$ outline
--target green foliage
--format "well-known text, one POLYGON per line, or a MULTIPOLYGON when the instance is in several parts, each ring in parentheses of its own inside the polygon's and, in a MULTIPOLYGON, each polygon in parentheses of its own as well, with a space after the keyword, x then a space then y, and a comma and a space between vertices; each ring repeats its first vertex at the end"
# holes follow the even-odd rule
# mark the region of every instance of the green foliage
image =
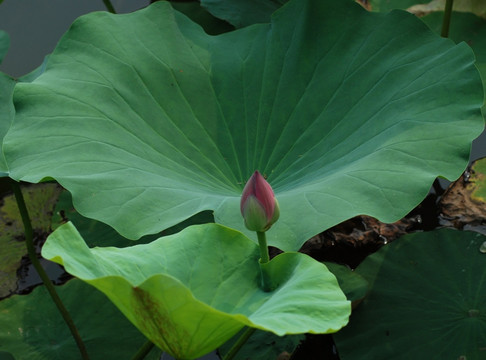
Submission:
MULTIPOLYGON (((477 16, 471 13, 454 12, 450 27, 449 38, 453 40, 457 43, 464 41, 473 49, 476 59, 476 65, 481 73, 484 87, 486 88, 486 19, 477 16)), ((438 33, 439 33, 442 26, 442 22, 443 12, 434 12, 421 19, 432 29, 438 33)))
POLYGON ((340 287, 346 296, 348 300, 353 302, 357 302, 363 298, 366 294, 368 290, 368 282, 361 276, 346 266, 328 262, 325 262, 325 264, 328 268, 336 277, 338 281, 340 287))
POLYGON ((476 233, 443 229, 436 231, 407 235, 384 247, 369 257, 357 268, 356 272, 366 278, 370 284, 370 293, 353 313, 352 320, 348 326, 334 336, 342 360, 378 359, 426 359, 443 358, 477 360, 484 358, 486 341, 486 274, 486 254, 479 252, 480 245, 485 241, 485 237, 476 233))
MULTIPOLYGON (((102 246, 109 246, 124 247, 133 245, 133 241, 126 239, 119 234, 112 228, 107 225, 93 219, 86 218, 77 212, 72 203, 71 195, 67 191, 63 191, 60 195, 53 213, 52 220, 52 230, 54 230, 66 222, 69 221, 73 223, 89 247, 102 246)), ((173 234, 181 230, 190 225, 200 224, 214 222, 211 212, 202 212, 175 226, 165 230, 158 234, 145 236, 138 240, 136 244, 141 244, 150 242, 162 236, 173 234)))
POLYGON ((288 0, 201 0, 201 5, 206 8, 210 13, 219 18, 227 21, 237 28, 239 28, 258 23, 266 23, 270 22, 272 13, 281 7, 288 0))
MULTIPOLYGON (((44 287, 38 287, 29 295, 13 296, 0 302, 0 359, 11 359, 2 355, 2 350, 11 353, 15 359, 44 360, 62 359, 67 360, 79 360, 79 353, 69 331, 44 287)), ((113 305, 105 296, 95 289, 78 280, 72 280, 66 284, 56 288, 65 305, 71 313, 81 335, 85 338, 90 358, 94 360, 99 359, 113 360, 127 358, 127 354, 133 354, 146 341, 144 337, 113 305)), ((145 359, 150 360, 155 360, 160 358, 160 350, 155 349, 145 359)))
POLYGON ((207 34, 215 35, 234 30, 234 27, 225 21, 222 20, 211 15, 208 11, 203 8, 199 2, 172 2, 171 4, 174 9, 184 14, 188 17, 193 21, 201 26, 207 34))
MULTIPOLYGON (((245 360, 249 359, 254 360, 262 360, 277 359, 282 352, 292 353, 299 343, 301 341, 305 339, 305 335, 298 335, 278 336, 272 333, 257 330, 248 340, 242 348, 238 352, 234 358, 234 360, 245 360)), ((223 356, 228 353, 231 347, 241 334, 241 332, 218 349, 218 353, 223 356)))
POLYGON ((259 247, 240 233, 216 224, 192 226, 174 235, 161 238, 149 244, 135 246, 128 248, 88 248, 73 226, 69 222, 56 230, 48 239, 42 250, 43 257, 64 265, 67 271, 104 292, 135 326, 158 346, 177 358, 194 359, 220 346, 245 326, 250 326, 280 335, 304 333, 327 333, 337 331, 347 323, 351 305, 340 289, 335 278, 325 266, 303 254, 297 253, 284 253, 271 260, 268 265, 272 280, 278 287, 272 292, 265 292, 260 289, 259 247))
POLYGON ((180 222, 201 211, 214 210, 215 221, 247 233, 237 207, 244 181, 257 169, 267 175, 280 204, 281 218, 268 235, 269 244, 288 250, 297 250, 309 237, 356 214, 366 214, 391 222, 403 216, 424 197, 437 175, 455 179, 466 166, 471 141, 484 129, 479 109, 483 98, 480 79, 469 47, 438 38, 413 16, 402 12, 371 14, 352 2, 303 0, 290 2, 274 15, 273 24, 256 25, 213 37, 162 1, 134 14, 119 16, 103 13, 90 14, 76 21, 50 58, 46 72, 30 84, 18 84, 15 93, 17 117, 3 145, 13 178, 36 182, 46 177, 54 177, 73 194, 75 207, 85 215, 108 223, 125 237, 134 238, 159 231, 180 222))
POLYGON ((475 203, 480 204, 486 204, 486 158, 483 158, 476 161, 471 167, 472 174, 469 180, 473 183, 468 187, 473 189, 471 196, 471 198, 475 203))

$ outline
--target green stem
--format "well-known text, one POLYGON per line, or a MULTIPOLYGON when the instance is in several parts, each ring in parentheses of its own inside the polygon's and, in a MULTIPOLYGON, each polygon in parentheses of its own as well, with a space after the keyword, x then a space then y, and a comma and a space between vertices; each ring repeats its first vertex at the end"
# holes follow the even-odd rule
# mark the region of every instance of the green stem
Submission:
POLYGON ((257 232, 258 239, 260 250, 260 257, 259 262, 261 273, 261 287, 265 292, 269 292, 273 290, 272 286, 271 277, 269 273, 269 254, 268 249, 265 232, 257 232))
POLYGON ((145 358, 152 349, 154 346, 153 342, 149 340, 147 340, 132 358, 131 360, 141 360, 145 358))
POLYGON ((85 346, 74 323, 67 310, 64 306, 53 285, 47 274, 38 260, 33 241, 33 231, 31 223, 25 203, 19 184, 15 181, 11 181, 11 185, 15 196, 24 227, 25 235, 25 240, 29 257, 34 267, 38 273, 50 295, 60 312, 71 332, 73 337, 76 342, 81 354, 82 359, 86 360, 90 359, 85 346))
POLYGON ((103 0, 103 2, 108 12, 115 14, 116 14, 116 12, 110 0, 103 0))
POLYGON ((257 329, 253 328, 247 328, 245 331, 231 348, 227 354, 223 357, 223 360, 230 360, 234 358, 234 357, 255 331, 257 329))
POLYGON ((265 232, 257 232, 257 234, 260 250, 261 257, 260 258, 260 263, 268 263, 269 261, 269 255, 265 232))
POLYGON ((442 37, 447 38, 449 35, 449 31, 451 19, 452 10, 453 6, 453 0, 446 0, 446 4, 445 5, 443 21, 441 35, 442 37))

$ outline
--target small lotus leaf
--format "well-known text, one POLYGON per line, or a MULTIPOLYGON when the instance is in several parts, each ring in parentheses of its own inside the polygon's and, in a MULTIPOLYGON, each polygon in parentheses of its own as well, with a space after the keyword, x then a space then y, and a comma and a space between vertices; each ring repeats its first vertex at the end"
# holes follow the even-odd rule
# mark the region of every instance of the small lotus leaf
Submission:
POLYGON ((265 292, 260 289, 259 249, 257 245, 241 233, 217 224, 209 224, 192 226, 174 235, 161 238, 151 243, 127 248, 88 248, 71 223, 67 223, 56 230, 48 239, 42 251, 44 257, 64 265, 67 271, 96 287, 107 295, 135 326, 158 346, 178 359, 194 359, 217 348, 245 326, 249 326, 272 332, 278 335, 304 333, 322 333, 335 332, 347 323, 350 307, 335 278, 324 265, 301 253, 284 253, 271 260, 269 268, 273 281, 279 286, 273 292, 265 292))

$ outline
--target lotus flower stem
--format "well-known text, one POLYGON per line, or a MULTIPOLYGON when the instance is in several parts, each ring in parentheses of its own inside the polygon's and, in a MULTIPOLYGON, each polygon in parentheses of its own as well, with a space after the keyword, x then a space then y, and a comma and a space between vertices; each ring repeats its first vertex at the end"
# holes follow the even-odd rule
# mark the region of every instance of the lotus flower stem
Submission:
POLYGON ((81 354, 81 358, 85 360, 89 360, 89 357, 86 348, 74 323, 69 313, 62 302, 47 274, 40 263, 37 257, 33 241, 33 231, 31 222, 19 184, 15 181, 11 181, 11 185, 15 196, 24 227, 25 235, 25 240, 29 257, 33 265, 43 282, 50 295, 60 312, 64 320, 69 328, 81 354))
POLYGON ((260 250, 261 259, 260 257, 260 263, 268 263, 269 261, 269 255, 265 232, 257 232, 257 234, 260 250))
POLYGON ((449 35, 449 31, 451 19, 452 10, 453 6, 453 0, 446 0, 446 2, 444 12, 443 22, 442 26, 441 35, 442 37, 447 38, 449 35))
POLYGON ((108 12, 115 14, 116 14, 116 12, 110 0, 103 0, 103 2, 105 6, 106 7, 108 12))
POLYGON ((132 360, 141 360, 145 358, 152 349, 154 347, 154 343, 152 341, 148 340, 140 347, 140 348, 131 359, 132 360))
POLYGON ((274 290, 271 281, 271 276, 268 271, 269 255, 265 232, 257 232, 258 239, 260 250, 260 257, 259 262, 261 273, 261 286, 264 291, 267 292, 274 290))
POLYGON ((232 360, 234 357, 255 331, 257 329, 253 328, 247 328, 245 331, 238 339, 233 345, 229 351, 223 358, 223 360, 232 360))
POLYGON ((244 187, 240 202, 240 209, 246 228, 257 233, 261 257, 259 261, 261 272, 261 286, 264 291, 268 292, 273 290, 271 278, 269 271, 269 255, 265 232, 277 221, 280 215, 279 205, 276 199, 272 188, 263 176, 257 171, 255 171, 244 187))

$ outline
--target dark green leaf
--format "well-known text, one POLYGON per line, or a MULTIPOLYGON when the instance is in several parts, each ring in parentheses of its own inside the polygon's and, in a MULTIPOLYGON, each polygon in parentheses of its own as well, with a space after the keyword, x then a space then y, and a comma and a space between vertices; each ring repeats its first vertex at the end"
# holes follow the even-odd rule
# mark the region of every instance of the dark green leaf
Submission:
POLYGON ((325 262, 325 264, 328 268, 336 277, 338 281, 339 285, 345 294, 348 300, 356 302, 362 299, 366 294, 368 290, 368 282, 360 275, 350 269, 349 267, 329 262, 325 262))
POLYGON ((342 360, 380 359, 459 359, 476 360, 485 359, 486 353, 486 255, 478 250, 486 238, 475 233, 443 229, 438 231, 412 234, 405 236, 384 247, 367 259, 355 270, 371 283, 371 291, 358 308, 354 311, 349 325, 334 336, 342 360))
POLYGON ((218 18, 226 20, 237 28, 238 28, 259 23, 266 23, 270 22, 272 13, 281 7, 287 0, 201 0, 201 5, 209 10, 209 12, 218 18))
MULTIPOLYGON (((28 359, 33 360, 80 360, 80 354, 69 330, 45 288, 42 286, 37 288, 29 295, 16 295, 0 302, 0 349, 8 351, 18 360, 28 359)), ((134 327, 126 319, 106 298, 102 293, 78 280, 71 280, 66 285, 55 287, 84 340, 91 359, 108 360, 116 360, 130 358, 146 340, 142 334, 134 327)), ((159 359, 161 350, 153 349, 146 359, 151 360, 159 359)))
MULTIPOLYGON (((124 247, 133 245, 133 241, 127 239, 118 234, 114 229, 107 225, 98 221, 84 217, 75 210, 72 204, 72 200, 69 192, 63 191, 60 196, 53 212, 52 223, 52 229, 54 230, 66 222, 69 221, 73 223, 89 247, 100 246, 111 246, 124 247)), ((162 236, 173 234, 181 230, 190 225, 214 222, 212 213, 208 212, 203 212, 193 216, 187 220, 177 225, 165 230, 158 234, 154 235, 148 235, 143 237, 137 241, 138 244, 147 243, 152 241, 162 236)))
MULTIPOLYGON (((247 341, 234 357, 234 360, 272 360, 277 359, 282 352, 292 353, 300 342, 306 338, 304 334, 296 335, 278 336, 272 333, 263 331, 257 330, 247 341)), ((233 338, 218 349, 219 354, 224 355, 228 353, 235 342, 242 335, 242 331, 233 338)))
POLYGON ((195 1, 196 2, 171 2, 173 8, 189 17, 193 21, 202 26, 206 33, 213 35, 215 35, 234 30, 234 27, 227 22, 214 17, 208 11, 203 8, 199 2, 195 1))

